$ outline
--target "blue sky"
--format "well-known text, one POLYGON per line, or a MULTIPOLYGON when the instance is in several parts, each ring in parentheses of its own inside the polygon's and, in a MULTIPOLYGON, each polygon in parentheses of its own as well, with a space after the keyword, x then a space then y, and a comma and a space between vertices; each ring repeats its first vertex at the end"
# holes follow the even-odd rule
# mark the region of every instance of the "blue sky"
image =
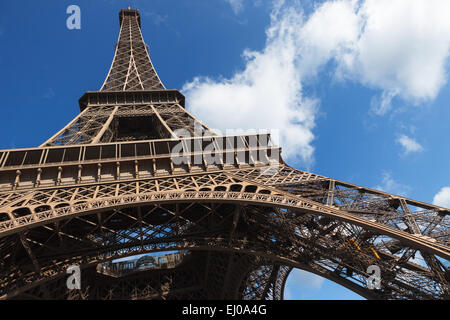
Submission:
MULTIPOLYGON (((291 166, 338 179, 450 207, 450 150, 449 146, 450 92, 448 77, 450 38, 449 1, 428 0, 402 1, 382 0, 346 1, 214 0, 56 1, 3 1, 0 5, 0 66, 2 73, 0 84, 2 96, 0 126, 0 149, 38 146, 79 113, 77 99, 86 91, 99 90, 110 66, 119 29, 118 11, 130 4, 141 11, 143 35, 158 73, 166 87, 179 89, 187 96, 187 108, 208 125, 224 132, 228 129, 278 129, 284 157, 291 166), (81 9, 81 30, 66 29, 66 7, 76 3, 81 9)), ((356 299, 356 295, 330 282, 296 270, 289 278, 286 294, 291 299, 356 299)))

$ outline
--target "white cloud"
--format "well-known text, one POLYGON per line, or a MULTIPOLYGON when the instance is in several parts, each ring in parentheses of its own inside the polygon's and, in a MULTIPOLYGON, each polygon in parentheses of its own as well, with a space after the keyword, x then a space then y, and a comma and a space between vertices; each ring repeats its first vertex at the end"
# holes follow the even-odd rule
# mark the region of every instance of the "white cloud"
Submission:
POLYGON ((393 98, 399 93, 399 90, 395 89, 391 89, 393 90, 386 90, 382 92, 380 96, 374 96, 371 100, 370 107, 371 105, 371 111, 380 116, 386 114, 392 107, 391 103, 393 98))
POLYGON ((55 93, 53 89, 52 88, 48 88, 44 94, 43 97, 46 99, 50 99, 54 98, 56 94, 55 93))
POLYGON ((211 127, 222 130, 235 128, 244 130, 253 129, 280 129, 281 144, 284 148, 282 154, 286 157, 298 157, 306 163, 311 162, 313 151, 311 144, 314 137, 312 132, 316 111, 316 100, 302 97, 301 70, 298 61, 297 27, 302 20, 302 14, 292 7, 285 10, 275 9, 271 16, 271 24, 267 31, 266 47, 260 52, 246 50, 243 55, 247 65, 244 70, 235 74, 231 79, 224 79, 214 80, 206 77, 196 78, 191 82, 184 85, 182 89, 187 97, 188 108, 196 115, 211 127))
POLYGON ((450 2, 445 0, 416 0, 412 1, 394 0, 367 0, 361 3, 360 7, 355 6, 355 13, 361 21, 361 33, 354 43, 349 53, 341 57, 340 71, 345 75, 375 88, 382 89, 386 99, 382 99, 382 109, 386 109, 393 96, 398 95, 409 102, 418 103, 435 98, 439 91, 446 81, 445 65, 449 54, 450 42, 450 21, 447 15, 450 9, 450 2))
POLYGON ((423 149, 422 145, 421 145, 413 139, 405 135, 402 135, 395 141, 399 144, 404 148, 404 153, 407 154, 411 153, 412 152, 419 152, 423 150, 423 149))
POLYGON ((163 15, 150 11, 146 10, 143 10, 143 15, 150 18, 151 21, 154 25, 159 26, 163 24, 166 25, 168 25, 168 16, 167 14, 163 15))
POLYGON ((284 295, 284 300, 294 300, 306 298, 302 291, 308 290, 306 291, 310 292, 311 290, 316 291, 321 289, 324 282, 325 278, 303 270, 297 269, 293 269, 290 274, 287 280, 284 295))
POLYGON ((242 12, 243 8, 243 0, 224 0, 227 2, 231 5, 231 7, 235 14, 242 12))
POLYGON ((315 11, 303 25, 299 25, 296 42, 299 53, 301 69, 303 76, 316 75, 320 68, 331 59, 334 58, 339 61, 344 58, 349 50, 353 47, 355 40, 358 36, 360 28, 358 16, 354 12, 355 3, 352 1, 329 1, 318 7, 315 11))
POLYGON ((383 191, 389 193, 402 196, 406 196, 411 189, 409 186, 401 184, 394 179, 389 172, 384 172, 382 176, 382 184, 373 188, 375 189, 383 191))
POLYGON ((416 104, 434 99, 446 81, 446 63, 448 59, 450 47, 450 21, 446 13, 450 11, 450 0, 416 0, 412 1, 396 0, 339 0, 326 2, 316 10, 302 28, 302 38, 305 42, 301 48, 311 63, 307 66, 314 71, 330 59, 336 62, 336 78, 343 80, 350 79, 376 89, 382 89, 380 96, 372 101, 372 109, 379 114, 384 114, 390 109, 392 100, 396 95, 410 103, 416 104))
MULTIPOLYGON (((380 115, 385 114, 391 109, 394 98, 402 99, 408 103, 415 104, 433 100, 447 80, 445 67, 450 49, 450 20, 446 17, 450 9, 450 0, 416 0, 412 1, 396 0, 345 0, 327 1, 316 7, 309 17, 305 17, 299 1, 275 0, 269 27, 266 31, 266 45, 262 51, 243 51, 246 67, 227 79, 220 78, 198 77, 183 87, 187 97, 188 108, 213 128, 224 129, 234 128, 279 129, 284 157, 301 159, 308 165, 313 159, 314 129, 319 100, 305 95, 302 91, 303 84, 318 75, 325 64, 331 61, 334 68, 334 78, 341 81, 351 80, 380 91, 371 101, 371 110, 380 115)), ((242 10, 242 0, 227 0, 236 10, 242 10)))
POLYGON ((444 207, 449 208, 450 208, 450 187, 444 187, 434 196, 433 200, 433 204, 444 207))
POLYGON ((299 285, 313 289, 320 289, 325 279, 325 278, 322 277, 312 273, 299 269, 293 269, 290 274, 289 277, 290 283, 294 285, 299 285))

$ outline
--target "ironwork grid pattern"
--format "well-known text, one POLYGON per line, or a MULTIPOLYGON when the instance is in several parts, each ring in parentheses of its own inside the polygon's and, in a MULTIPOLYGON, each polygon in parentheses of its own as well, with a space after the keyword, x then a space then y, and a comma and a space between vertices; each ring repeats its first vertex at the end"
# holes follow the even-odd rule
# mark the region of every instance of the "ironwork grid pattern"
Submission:
POLYGON ((280 165, 274 170, 267 163, 280 149, 270 144, 268 135, 218 136, 184 109, 184 97, 177 90, 166 90, 156 74, 141 35, 138 10, 120 10, 120 34, 111 68, 100 91, 86 93, 80 100, 81 114, 38 148, 0 150, 0 299, 36 298, 53 299, 282 299, 286 280, 293 268, 300 268, 329 279, 369 299, 448 299, 450 246, 448 209, 291 168, 278 158, 280 165), (184 253, 178 262, 170 266, 124 273, 111 272, 114 259, 163 251, 178 251, 184 253), (66 267, 76 264, 82 269, 82 290, 68 290, 66 286, 66 267), (381 268, 381 289, 369 289, 367 267, 375 264, 381 268), (179 142, 189 151, 187 163, 177 164, 170 151, 179 142), (232 161, 211 161, 212 154, 206 147, 210 142, 217 146, 217 152, 232 161), (183 129, 192 134, 192 138, 181 138, 176 129, 183 129))

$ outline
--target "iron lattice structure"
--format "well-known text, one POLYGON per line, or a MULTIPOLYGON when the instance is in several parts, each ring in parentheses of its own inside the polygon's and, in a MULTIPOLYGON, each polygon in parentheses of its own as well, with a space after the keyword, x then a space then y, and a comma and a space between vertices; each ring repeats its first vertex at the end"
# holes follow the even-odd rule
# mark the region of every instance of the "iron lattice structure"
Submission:
POLYGON ((0 299, 34 298, 79 299, 282 299, 286 280, 292 268, 300 268, 329 279, 369 299, 449 299, 449 209, 290 168, 280 157, 280 148, 271 144, 269 134, 225 136, 216 134, 184 109, 184 97, 179 91, 165 89, 154 68, 140 30, 140 16, 137 10, 120 10, 120 32, 112 65, 100 91, 87 92, 79 100, 81 114, 38 148, 0 150, 0 299), (143 259, 130 267, 111 262, 119 258, 166 251, 177 252, 167 264, 143 259), (73 264, 81 267, 82 290, 68 290, 66 269, 73 264), (378 265, 381 271, 381 288, 368 289, 369 265, 378 265), (173 152, 177 145, 183 147, 182 164, 173 152), (180 130, 192 136, 188 137, 179 135, 180 130))

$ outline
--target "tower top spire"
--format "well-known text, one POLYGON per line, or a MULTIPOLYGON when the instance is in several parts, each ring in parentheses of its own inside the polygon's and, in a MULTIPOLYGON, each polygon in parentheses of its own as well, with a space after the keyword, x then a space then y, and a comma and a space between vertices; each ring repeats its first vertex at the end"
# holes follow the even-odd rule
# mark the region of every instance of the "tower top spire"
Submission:
POLYGON ((138 9, 131 9, 129 5, 127 9, 123 9, 119 11, 120 32, 112 65, 100 91, 124 91, 147 90, 166 90, 158 76, 154 67, 150 59, 146 44, 144 42, 140 28, 140 15, 138 9))

